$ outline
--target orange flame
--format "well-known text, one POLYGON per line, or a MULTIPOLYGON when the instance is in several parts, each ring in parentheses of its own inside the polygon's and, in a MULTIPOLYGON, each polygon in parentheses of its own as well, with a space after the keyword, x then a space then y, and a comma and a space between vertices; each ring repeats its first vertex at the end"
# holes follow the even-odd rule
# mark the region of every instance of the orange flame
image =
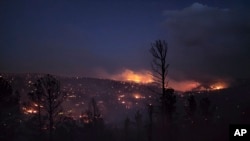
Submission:
MULTIPOLYGON (((137 83, 150 83, 154 82, 153 77, 151 74, 151 72, 147 70, 134 71, 129 69, 124 69, 121 73, 117 74, 108 74, 104 72, 106 71, 101 71, 100 75, 103 77, 110 78, 114 80, 123 81, 129 81, 137 83)), ((222 81, 220 81, 210 86, 210 88, 208 88, 202 87, 202 85, 201 83, 194 80, 188 80, 176 81, 168 77, 167 79, 169 82, 167 87, 169 87, 175 89, 175 90, 184 92, 186 91, 190 91, 194 89, 199 87, 200 90, 218 90, 223 89, 228 87, 228 85, 226 82, 222 81)))
POLYGON ((113 76, 113 79, 117 80, 126 81, 130 81, 138 83, 149 83, 153 82, 153 80, 152 76, 151 76, 149 71, 145 71, 145 70, 137 72, 131 71, 133 70, 125 69, 121 74, 113 76))
POLYGON ((143 97, 139 94, 137 93, 132 96, 136 99, 139 99, 143 97))
POLYGON ((229 86, 224 82, 218 82, 210 86, 211 90, 218 90, 227 88, 229 86))

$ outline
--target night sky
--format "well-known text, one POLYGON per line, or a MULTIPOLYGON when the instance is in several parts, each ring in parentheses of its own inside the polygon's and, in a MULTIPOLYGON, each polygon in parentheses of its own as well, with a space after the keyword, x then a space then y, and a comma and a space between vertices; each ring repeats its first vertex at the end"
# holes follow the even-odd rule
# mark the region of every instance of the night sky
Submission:
POLYGON ((52 0, 48 1, 44 0, 15 0, 11 1, 3 0, 0 3, 0 72, 6 72, 21 73, 25 72, 48 73, 69 76, 82 76, 108 78, 120 78, 125 73, 132 73, 146 75, 146 72, 151 70, 150 65, 151 56, 149 52, 150 44, 158 39, 167 40, 169 48, 168 54, 169 72, 169 77, 172 83, 196 82, 202 84, 213 83, 217 81, 224 81, 241 78, 250 78, 250 4, 249 0, 204 0, 200 1, 186 0, 125 0, 121 1, 117 0, 88 0, 59 0, 61 1, 52 0))

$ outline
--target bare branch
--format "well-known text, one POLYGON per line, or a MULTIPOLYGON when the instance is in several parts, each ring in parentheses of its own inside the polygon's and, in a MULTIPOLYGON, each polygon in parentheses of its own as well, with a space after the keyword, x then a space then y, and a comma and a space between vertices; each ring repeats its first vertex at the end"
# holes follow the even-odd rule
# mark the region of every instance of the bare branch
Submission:
POLYGON ((153 80, 160 84, 161 84, 162 89, 162 93, 164 93, 165 90, 166 78, 167 77, 169 64, 166 64, 166 57, 168 48, 167 47, 167 43, 164 41, 158 40, 154 42, 156 43, 152 43, 151 46, 150 52, 153 57, 153 59, 151 65, 152 70, 154 74, 155 75, 151 75, 155 78, 153 80))

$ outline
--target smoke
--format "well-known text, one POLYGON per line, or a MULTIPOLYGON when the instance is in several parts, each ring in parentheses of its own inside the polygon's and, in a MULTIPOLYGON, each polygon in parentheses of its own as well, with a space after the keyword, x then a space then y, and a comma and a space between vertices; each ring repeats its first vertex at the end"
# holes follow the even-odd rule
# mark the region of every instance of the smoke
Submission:
POLYGON ((242 10, 230 9, 223 9, 215 7, 210 7, 199 3, 195 3, 188 7, 180 10, 172 11, 163 11, 166 18, 164 23, 167 33, 167 41, 169 44, 169 50, 168 54, 170 66, 170 77, 177 81, 183 80, 196 81, 207 87, 216 82, 225 81, 229 82, 232 80, 239 78, 250 78, 250 67, 249 63, 250 57, 249 52, 250 54, 250 19, 249 12, 243 9, 242 10))

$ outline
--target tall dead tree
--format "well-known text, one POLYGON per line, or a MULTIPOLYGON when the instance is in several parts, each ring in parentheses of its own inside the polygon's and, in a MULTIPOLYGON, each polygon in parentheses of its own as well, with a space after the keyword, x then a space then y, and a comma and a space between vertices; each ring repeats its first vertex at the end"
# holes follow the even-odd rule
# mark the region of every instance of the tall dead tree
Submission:
MULTIPOLYGON (((161 121, 160 126, 164 129, 168 129, 169 131, 169 138, 172 139, 172 123, 173 115, 175 111, 176 107, 175 108, 176 100, 176 96, 174 93, 174 89, 166 89, 168 84, 167 79, 169 65, 167 62, 167 56, 168 48, 167 43, 163 40, 164 41, 158 40, 156 40, 155 43, 151 44, 151 47, 150 52, 153 57, 153 59, 151 65, 153 73, 152 74, 155 83, 161 88, 160 99, 160 111, 161 121)), ((166 138, 166 134, 161 130, 162 139, 165 140, 166 138)))
POLYGON ((157 40, 153 44, 152 42, 150 52, 153 58, 151 65, 153 73, 152 74, 155 83, 161 87, 161 91, 163 91, 160 93, 161 101, 161 112, 163 120, 163 125, 165 124, 166 108, 166 106, 163 98, 166 97, 166 90, 167 82, 166 78, 167 78, 169 63, 168 65, 166 59, 167 55, 168 47, 166 42, 165 41, 157 40))
POLYGON ((166 59, 168 48, 167 43, 165 41, 157 40, 159 41, 155 41, 155 43, 152 43, 151 46, 150 52, 153 57, 153 61, 152 61, 151 65, 153 72, 154 81, 161 86, 162 92, 163 95, 165 92, 166 84, 167 86, 166 77, 167 77, 169 64, 167 64, 166 59))

